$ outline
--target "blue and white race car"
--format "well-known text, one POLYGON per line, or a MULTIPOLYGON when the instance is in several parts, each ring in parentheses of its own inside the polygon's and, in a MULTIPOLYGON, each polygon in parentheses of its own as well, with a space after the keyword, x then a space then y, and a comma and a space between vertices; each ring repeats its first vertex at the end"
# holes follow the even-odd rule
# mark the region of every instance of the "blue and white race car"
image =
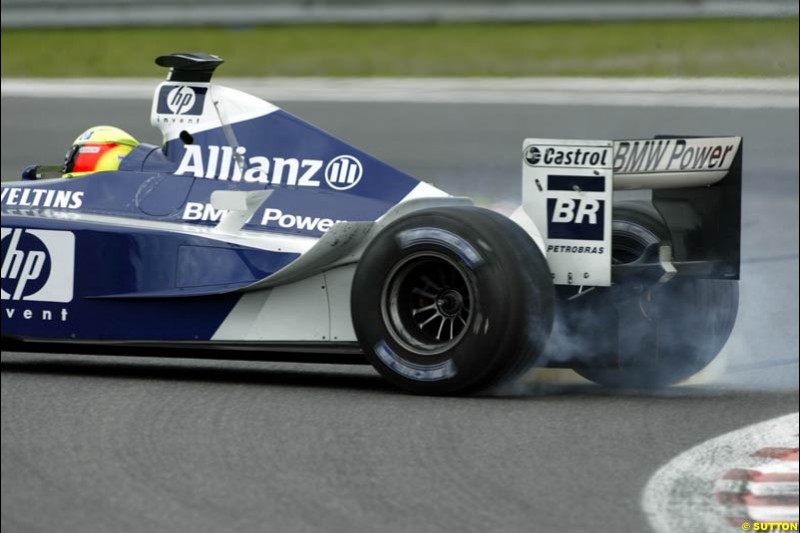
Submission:
POLYGON ((534 366, 571 367, 595 382, 613 386, 664 386, 697 373, 718 354, 732 330, 738 304, 742 142, 740 137, 672 137, 616 141, 526 139, 522 146, 522 204, 509 218, 476 206, 402 172, 269 103, 235 90, 210 84, 221 58, 205 54, 171 54, 155 60, 171 72, 156 90, 150 120, 165 136, 162 146, 138 144, 120 156, 116 170, 48 178, 46 168, 33 168, 22 181, 2 183, 2 348, 29 351, 370 363, 388 380, 408 392, 427 394, 465 394, 509 381, 534 366), (613 204, 615 189, 652 189, 652 201, 613 204))

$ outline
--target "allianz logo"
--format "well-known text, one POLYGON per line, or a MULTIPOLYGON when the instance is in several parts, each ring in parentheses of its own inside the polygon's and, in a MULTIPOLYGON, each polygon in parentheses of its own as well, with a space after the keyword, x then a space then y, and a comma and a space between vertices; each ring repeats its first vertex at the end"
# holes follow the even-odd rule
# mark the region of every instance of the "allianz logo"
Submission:
MULTIPOLYGON (((331 229, 335 224, 342 221, 328 218, 298 215, 287 213, 275 208, 266 208, 261 216, 259 224, 266 227, 278 227, 284 229, 295 229, 307 231, 315 231, 324 233, 331 229)), ((227 211, 214 208, 211 204, 199 202, 187 202, 182 218, 186 221, 195 221, 218 222, 227 211)))
POLYGON ((305 159, 274 157, 259 155, 248 157, 246 147, 187 145, 176 174, 225 181, 306 187, 321 187, 321 176, 330 188, 341 191, 350 189, 358 184, 363 176, 363 167, 359 159, 350 155, 340 155, 327 162, 317 159, 305 159))

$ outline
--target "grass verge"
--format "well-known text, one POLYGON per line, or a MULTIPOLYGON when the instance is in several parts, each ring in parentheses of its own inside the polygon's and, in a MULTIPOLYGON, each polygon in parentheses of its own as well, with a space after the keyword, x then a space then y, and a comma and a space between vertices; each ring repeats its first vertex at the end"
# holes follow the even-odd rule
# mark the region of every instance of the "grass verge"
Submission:
POLYGON ((731 76, 794 76, 798 74, 798 19, 735 20, 593 23, 398 25, 356 26, 278 26, 243 28, 166 28, 2 30, 2 77, 87 77, 156 75, 153 57, 170 51, 204 51, 220 55, 229 61, 219 72, 227 76, 651 76, 682 77, 731 76))

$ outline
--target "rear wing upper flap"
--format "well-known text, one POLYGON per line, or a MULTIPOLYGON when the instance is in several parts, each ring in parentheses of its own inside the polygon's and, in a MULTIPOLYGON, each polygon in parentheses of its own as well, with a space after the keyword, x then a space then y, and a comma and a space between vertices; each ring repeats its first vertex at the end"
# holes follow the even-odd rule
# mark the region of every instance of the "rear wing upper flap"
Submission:
POLYGON ((221 58, 214 55, 202 53, 174 53, 157 57, 155 61, 158 66, 169 68, 168 81, 177 82, 209 82, 211 79, 216 68, 225 61, 221 58))

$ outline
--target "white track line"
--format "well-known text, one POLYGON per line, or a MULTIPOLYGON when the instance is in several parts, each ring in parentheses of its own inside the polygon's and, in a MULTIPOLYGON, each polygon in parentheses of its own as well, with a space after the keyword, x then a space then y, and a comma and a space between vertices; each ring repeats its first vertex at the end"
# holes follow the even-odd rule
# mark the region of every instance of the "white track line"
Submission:
MULTIPOLYGON (((797 109, 800 82, 795 78, 751 79, 704 78, 697 79, 621 78, 271 78, 222 78, 219 82, 273 101, 379 102, 505 104, 673 107, 760 108, 780 108, 797 109)), ((14 97, 104 99, 150 99, 159 79, 2 79, 2 97, 14 97)))
MULTIPOLYGON (((796 472, 796 462, 783 465, 777 464, 774 458, 752 456, 754 452, 764 448, 797 448, 800 429, 800 416, 795 413, 747 427, 707 441, 683 453, 659 469, 648 483, 643 494, 642 505, 653 529, 658 533, 681 531, 733 531, 737 530, 727 521, 727 517, 734 508, 722 505, 716 501, 715 493, 728 486, 728 481, 719 482, 724 474, 734 468, 755 469, 761 472, 796 472)), ((741 516, 759 520, 780 519, 797 520, 797 506, 755 508, 745 505, 741 505, 741 516)), ((774 486, 764 487, 766 491, 779 488, 774 486)), ((742 487, 732 482, 732 487, 742 487)))

